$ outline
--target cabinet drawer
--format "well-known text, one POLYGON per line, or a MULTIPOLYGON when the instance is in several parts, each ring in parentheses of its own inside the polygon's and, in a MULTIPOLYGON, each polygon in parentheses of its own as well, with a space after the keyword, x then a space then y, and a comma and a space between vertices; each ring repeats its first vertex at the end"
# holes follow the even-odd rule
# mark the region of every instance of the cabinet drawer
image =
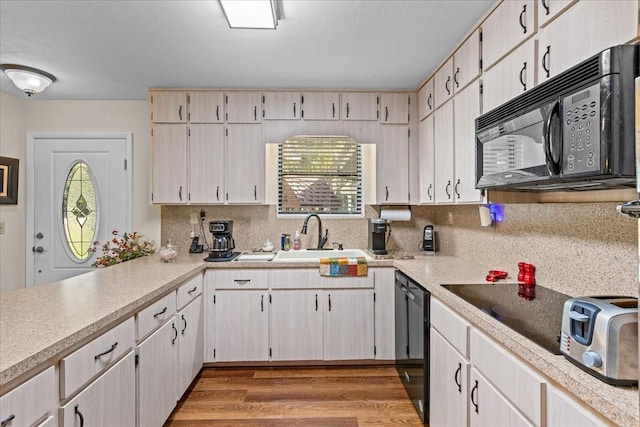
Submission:
POLYGON ((540 426, 542 421, 542 399, 544 395, 543 390, 545 386, 544 380, 533 371, 517 360, 515 356, 486 336, 471 328, 470 339, 470 358, 474 366, 516 407, 532 421, 534 425, 540 426))
POLYGON ((140 341, 159 326, 163 324, 167 320, 173 316, 176 312, 176 292, 171 292, 171 293, 162 298, 138 313, 136 318, 138 335, 137 336, 138 341, 140 341))
POLYGON ((373 288, 374 284, 374 274, 371 270, 367 276, 349 277, 335 277, 321 276, 318 269, 283 269, 279 270, 274 270, 270 271, 270 283, 272 289, 341 289, 346 288, 350 289, 363 288, 373 288))
POLYGON ((430 316, 431 326, 435 329, 459 352, 466 357, 469 357, 468 344, 468 336, 470 324, 436 299, 431 297, 431 309, 430 316))
POLYGON ((74 393, 87 382, 105 369, 133 346, 135 342, 134 319, 130 318, 124 322, 101 335, 88 344, 63 359, 60 363, 60 381, 61 399, 65 399, 74 393))
POLYGON ((0 421, 7 422, 7 426, 22 426, 33 425, 37 421, 44 419, 47 414, 54 415, 58 402, 58 397, 55 386, 56 382, 54 367, 51 367, 14 389, 0 398, 0 421))
POLYGON ((202 293, 203 285, 203 274, 198 274, 198 275, 189 280, 184 284, 179 287, 177 291, 177 309, 180 310, 199 295, 202 293))
POLYGON ((268 289, 269 285, 269 270, 247 269, 242 270, 235 270, 215 271, 213 274, 215 289, 268 289))
POLYGON ((134 351, 130 353, 99 377, 73 399, 61 408, 62 418, 62 426, 69 427, 83 425, 98 427, 105 426, 134 427, 136 422, 135 411, 135 358, 134 351))

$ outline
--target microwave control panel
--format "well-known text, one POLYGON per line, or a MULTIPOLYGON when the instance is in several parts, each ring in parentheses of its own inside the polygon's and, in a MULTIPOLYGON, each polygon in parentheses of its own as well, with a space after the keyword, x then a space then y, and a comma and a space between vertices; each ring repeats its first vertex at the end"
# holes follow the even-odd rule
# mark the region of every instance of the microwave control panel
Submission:
POLYGON ((577 174, 596 171, 600 170, 600 135, 599 131, 600 113, 600 82, 590 87, 564 98, 562 103, 563 119, 563 156, 562 171, 563 175, 577 174))

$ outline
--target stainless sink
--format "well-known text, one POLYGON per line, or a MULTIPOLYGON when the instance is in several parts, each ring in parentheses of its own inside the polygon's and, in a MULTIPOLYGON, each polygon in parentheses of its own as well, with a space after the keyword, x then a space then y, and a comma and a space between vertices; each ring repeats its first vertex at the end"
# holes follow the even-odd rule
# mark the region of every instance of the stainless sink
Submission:
POLYGON ((564 294, 536 285, 536 298, 532 302, 517 296, 518 284, 497 284, 449 285, 441 285, 446 289, 463 299, 500 322, 554 354, 561 354, 559 348, 559 340, 564 302, 571 297, 564 294))
POLYGON ((353 258, 354 257, 364 257, 369 261, 373 259, 368 253, 360 249, 345 249, 343 250, 300 250, 278 251, 272 261, 277 262, 319 262, 320 258, 345 257, 353 258))

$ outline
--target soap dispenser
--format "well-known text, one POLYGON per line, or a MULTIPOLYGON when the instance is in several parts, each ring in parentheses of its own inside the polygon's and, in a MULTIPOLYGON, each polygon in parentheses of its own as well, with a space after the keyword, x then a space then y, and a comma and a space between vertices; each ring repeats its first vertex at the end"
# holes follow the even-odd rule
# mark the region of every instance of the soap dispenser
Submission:
POLYGON ((293 249, 296 250, 300 250, 301 248, 301 236, 298 230, 296 230, 294 234, 293 243, 293 249))

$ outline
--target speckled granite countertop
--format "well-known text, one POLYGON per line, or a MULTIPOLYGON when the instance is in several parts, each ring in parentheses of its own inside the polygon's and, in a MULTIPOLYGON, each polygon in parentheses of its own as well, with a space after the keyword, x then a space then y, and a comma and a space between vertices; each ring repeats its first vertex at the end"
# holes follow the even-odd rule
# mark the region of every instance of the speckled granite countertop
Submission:
MULTIPOLYGON (((131 315, 193 275, 207 268, 303 268, 318 267, 316 262, 264 262, 259 261, 210 263, 203 262, 203 254, 181 255, 175 263, 162 264, 157 255, 135 260, 113 267, 94 271, 68 280, 12 292, 0 295, 0 391, 18 384, 33 369, 54 363, 74 346, 98 332, 131 315)), ((561 356, 552 355, 440 286, 440 284, 465 284, 482 283, 489 268, 454 257, 417 255, 412 259, 386 259, 368 261, 371 267, 396 267, 423 285, 437 298, 548 377, 551 382, 570 390, 581 400, 620 426, 639 426, 639 410, 638 389, 610 386, 592 377, 567 361, 561 356)), ((510 277, 506 282, 516 283, 510 277)))

